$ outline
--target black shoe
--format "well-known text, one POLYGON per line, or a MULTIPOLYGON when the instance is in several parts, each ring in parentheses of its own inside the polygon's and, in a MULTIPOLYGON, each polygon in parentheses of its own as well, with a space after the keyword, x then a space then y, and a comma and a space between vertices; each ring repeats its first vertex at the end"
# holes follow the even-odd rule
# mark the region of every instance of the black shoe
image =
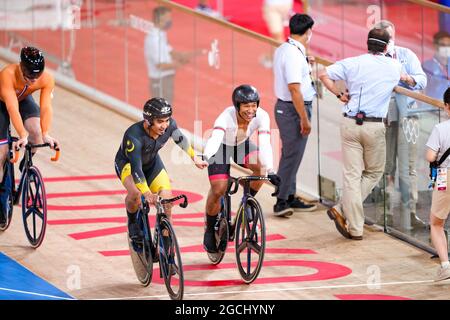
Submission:
POLYGON ((313 204, 307 204, 303 202, 300 198, 292 196, 289 196, 288 200, 287 202, 290 208, 294 209, 294 211, 305 212, 315 211, 317 208, 317 206, 313 204))
POLYGON ((215 231, 207 230, 206 231, 204 234, 203 246, 206 251, 210 253, 217 253, 218 251, 218 249, 216 243, 215 235, 215 231))
POLYGON ((277 200, 277 202, 274 206, 274 215, 278 217, 285 217, 290 216, 293 214, 293 210, 285 200, 277 200))
POLYGON ((216 240, 216 234, 215 227, 217 223, 218 215, 214 216, 206 215, 206 225, 203 242, 203 246, 206 251, 210 253, 217 253, 218 251, 216 240))
POLYGON ((143 238, 143 233, 138 224, 137 221, 130 222, 129 220, 128 225, 128 232, 130 239, 132 239, 134 241, 141 241, 143 238))

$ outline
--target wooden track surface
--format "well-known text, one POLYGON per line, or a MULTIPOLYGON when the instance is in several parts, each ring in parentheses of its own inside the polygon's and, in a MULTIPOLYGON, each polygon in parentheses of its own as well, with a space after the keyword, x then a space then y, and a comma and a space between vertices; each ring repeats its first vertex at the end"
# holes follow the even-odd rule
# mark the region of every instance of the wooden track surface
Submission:
MULTIPOLYGON (((296 213, 290 218, 277 218, 272 215, 273 200, 270 196, 272 189, 265 185, 257 197, 265 213, 268 239, 264 266, 258 280, 249 286, 241 282, 235 264, 234 252, 229 252, 218 267, 211 267, 201 244, 203 236, 203 211, 209 184, 206 171, 200 171, 183 154, 184 164, 174 163, 174 154, 180 151, 171 141, 161 153, 174 189, 190 193, 191 204, 186 209, 174 208, 175 229, 181 246, 186 281, 185 299, 357 299, 363 298, 382 299, 394 298, 423 299, 448 299, 450 295, 446 283, 435 284, 431 281, 438 265, 436 260, 431 260, 428 254, 391 237, 374 228, 366 228, 363 241, 346 240, 339 235, 323 209, 310 213, 296 213)), ((127 250, 126 231, 123 188, 114 173, 113 160, 124 131, 133 122, 60 88, 55 88, 53 134, 62 142, 62 153, 60 161, 54 164, 49 161, 51 151, 41 150, 34 160, 46 179, 49 209, 47 235, 42 245, 37 251, 29 247, 24 234, 19 206, 15 208, 12 224, 6 233, 0 233, 0 250, 52 284, 78 299, 120 299, 127 298, 168 299, 166 289, 156 273, 151 285, 146 288, 139 286, 127 250)), ((234 209, 239 199, 237 194, 232 200, 234 209)))

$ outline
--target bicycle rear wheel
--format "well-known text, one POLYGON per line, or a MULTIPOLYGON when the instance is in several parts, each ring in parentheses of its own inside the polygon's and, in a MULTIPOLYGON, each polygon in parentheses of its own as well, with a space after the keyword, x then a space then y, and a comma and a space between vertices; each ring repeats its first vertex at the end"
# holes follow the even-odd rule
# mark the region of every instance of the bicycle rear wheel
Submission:
POLYGON ((173 300, 182 300, 184 291, 184 278, 182 262, 179 247, 175 233, 171 224, 167 218, 162 218, 160 224, 161 231, 168 230, 168 243, 164 244, 165 235, 161 235, 159 239, 159 263, 166 287, 170 297, 173 300))
POLYGON ((45 187, 42 176, 37 167, 32 166, 28 169, 23 186, 22 207, 22 211, 24 227, 27 238, 33 248, 38 248, 44 239, 46 229, 47 215, 47 208, 45 187))
POLYGON ((7 230, 11 222, 13 211, 13 187, 14 177, 11 173, 13 169, 12 165, 7 161, 4 167, 4 175, 5 175, 3 183, 4 192, 0 194, 0 205, 2 206, 0 210, 0 231, 4 231, 7 230))
POLYGON ((139 212, 139 216, 138 217, 140 226, 144 232, 144 236, 143 240, 139 242, 131 240, 127 232, 127 235, 130 254, 134 270, 139 281, 144 287, 149 285, 151 283, 153 271, 153 260, 151 247, 152 243, 150 228, 147 216, 139 212))
POLYGON ((265 224, 263 214, 259 204, 254 198, 249 197, 245 208, 241 205, 238 211, 236 223, 237 223, 235 231, 236 235, 235 239, 236 257, 239 272, 245 283, 251 283, 258 277, 264 260, 265 244, 265 224))

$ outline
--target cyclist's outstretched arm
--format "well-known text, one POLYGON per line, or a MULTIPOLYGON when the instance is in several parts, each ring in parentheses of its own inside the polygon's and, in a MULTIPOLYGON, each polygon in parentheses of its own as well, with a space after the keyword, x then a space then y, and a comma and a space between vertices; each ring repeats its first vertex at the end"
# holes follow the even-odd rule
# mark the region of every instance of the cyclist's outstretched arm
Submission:
POLYGON ((19 105, 12 80, 14 76, 13 74, 8 74, 9 70, 5 70, 0 73, 0 79, 1 87, 0 85, 1 95, 6 105, 7 110, 11 120, 12 125, 17 132, 20 140, 22 140, 23 144, 26 144, 27 142, 28 133, 25 128, 19 110, 19 105))
POLYGON ((53 138, 49 136, 49 133, 52 121, 52 116, 53 114, 51 102, 52 98, 52 95, 55 84, 53 76, 46 72, 44 72, 42 82, 43 80, 43 87, 41 88, 40 101, 40 122, 43 140, 47 143, 50 143, 51 147, 53 148, 55 144, 58 145, 58 142, 53 138))
POLYGON ((174 141, 177 145, 179 147, 189 155, 189 156, 193 161, 196 166, 201 169, 205 168, 207 166, 207 162, 204 161, 195 155, 194 149, 192 147, 189 140, 181 131, 177 126, 177 125, 174 119, 172 123, 172 124, 174 131, 173 131, 171 136, 174 141))
POLYGON ((194 150, 191 145, 189 139, 182 133, 180 129, 176 127, 177 128, 173 131, 171 136, 174 141, 177 145, 179 147, 187 154, 192 158, 196 155, 195 154, 194 150))

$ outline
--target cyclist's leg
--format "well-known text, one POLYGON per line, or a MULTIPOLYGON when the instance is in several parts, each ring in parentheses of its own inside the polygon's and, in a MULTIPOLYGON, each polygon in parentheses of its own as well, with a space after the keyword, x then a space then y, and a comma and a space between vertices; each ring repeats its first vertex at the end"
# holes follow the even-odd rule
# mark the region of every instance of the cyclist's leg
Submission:
MULTIPOLYGON (((256 145, 251 142, 247 138, 247 140, 236 147, 237 151, 236 150, 234 161, 239 165, 252 171, 252 175, 259 176, 263 174, 262 169, 262 165, 259 159, 259 151, 256 145)), ((255 196, 265 181, 262 180, 260 181, 252 181, 250 184, 250 192, 252 196, 255 196)))
MULTIPOLYGON (((146 170, 145 175, 151 192, 158 195, 164 199, 168 199, 173 197, 172 195, 170 179, 168 175, 164 165, 159 155, 157 155, 153 164, 150 169, 146 170)), ((165 212, 170 222, 172 223, 171 210, 172 206, 173 205, 169 204, 164 205, 165 212)))
POLYGON ((9 116, 6 107, 5 103, 0 101, 0 181, 3 181, 4 171, 4 164, 7 159, 8 153, 8 129, 10 121, 9 120, 9 116))
MULTIPOLYGON (((205 229, 203 245, 206 251, 211 252, 217 252, 214 227, 217 220, 217 217, 220 210, 220 198, 225 195, 230 171, 230 166, 229 161, 220 161, 228 159, 228 157, 224 157, 220 159, 215 158, 215 162, 208 166, 208 172, 210 183, 210 189, 207 198, 205 212, 205 229)), ((227 147, 223 146, 219 150, 222 155, 225 148, 227 147)))
MULTIPOLYGON (((164 165, 159 155, 157 155, 153 164, 149 169, 144 172, 144 173, 149 184, 150 191, 153 193, 157 193, 160 197, 164 199, 168 199, 173 197, 171 189, 170 179, 168 175, 164 165)), ((169 230, 164 229, 162 232, 162 239, 166 252, 169 252, 170 244, 169 230)), ((172 217, 171 213, 172 203, 164 205, 165 212, 171 224, 172 224, 172 217)))
MULTIPOLYGON (((28 139, 30 144, 39 144, 43 143, 40 122, 40 108, 36 103, 31 94, 22 100, 19 104, 19 111, 21 115, 23 123, 25 128, 29 134, 28 139)), ((19 169, 22 170, 24 162, 24 157, 19 165, 19 169)), ((34 148, 32 151, 32 156, 38 151, 34 148)))
POLYGON ((136 218, 136 214, 138 210, 141 199, 141 193, 135 184, 131 174, 131 168, 130 164, 116 159, 115 164, 116 173, 120 179, 127 192, 125 200, 125 204, 128 218, 128 226, 130 238, 134 239, 138 239, 142 236, 142 232, 139 228, 136 218))
POLYGON ((25 98, 19 103, 19 111, 21 115, 26 130, 28 131, 29 135, 28 139, 30 143, 35 144, 42 144, 42 136, 40 122, 40 108, 34 100, 31 94, 25 98))

